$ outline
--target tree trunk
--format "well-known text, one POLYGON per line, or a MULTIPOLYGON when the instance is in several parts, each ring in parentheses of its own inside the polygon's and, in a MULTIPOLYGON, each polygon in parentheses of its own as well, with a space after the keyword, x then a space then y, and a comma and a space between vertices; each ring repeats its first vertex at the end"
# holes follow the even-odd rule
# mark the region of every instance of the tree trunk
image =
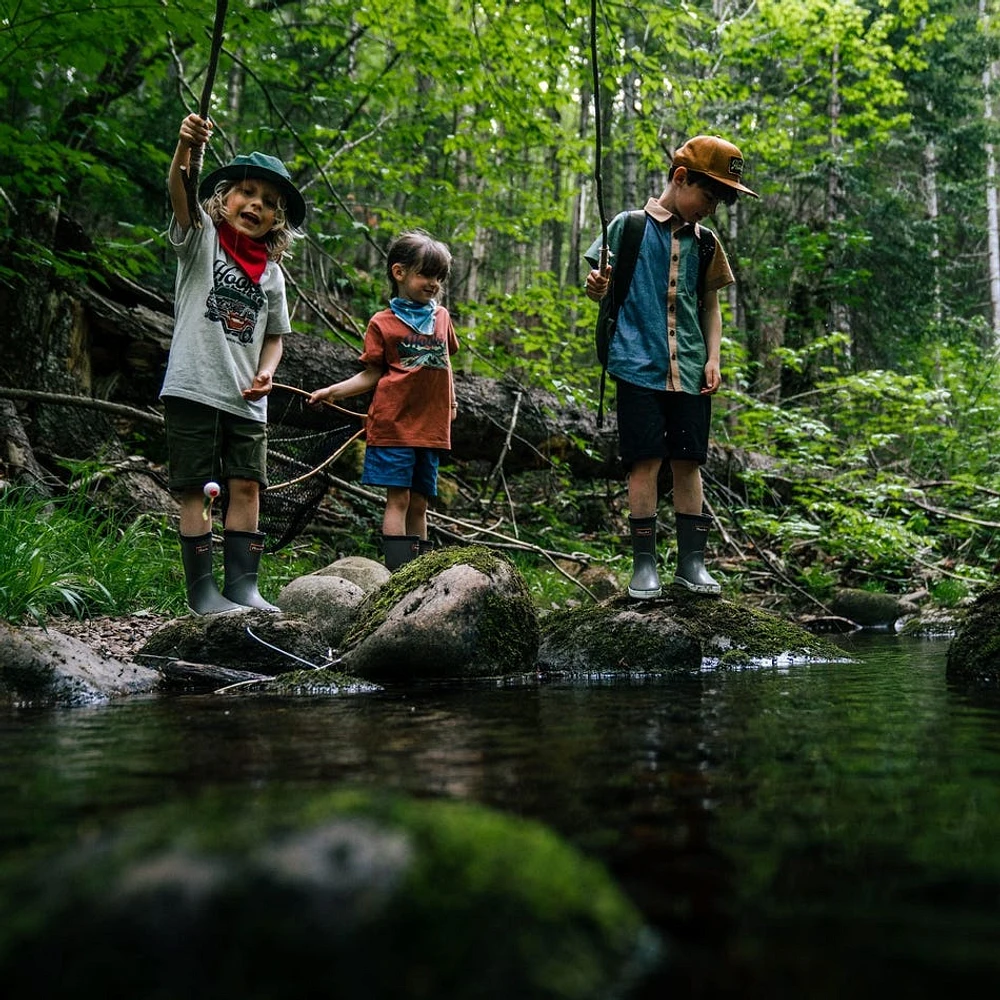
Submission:
MULTIPOLYGON (((986 165, 986 197, 988 236, 988 265, 991 314, 992 348, 1000 348, 1000 240, 998 218, 997 167, 994 143, 988 140, 985 145, 986 165)), ((997 75, 997 63, 989 60, 983 72, 982 83, 984 102, 984 117, 987 136, 991 135, 994 125, 992 106, 992 88, 997 75)), ((989 37, 989 9, 985 0, 980 0, 979 11, 984 30, 984 37, 989 37)))

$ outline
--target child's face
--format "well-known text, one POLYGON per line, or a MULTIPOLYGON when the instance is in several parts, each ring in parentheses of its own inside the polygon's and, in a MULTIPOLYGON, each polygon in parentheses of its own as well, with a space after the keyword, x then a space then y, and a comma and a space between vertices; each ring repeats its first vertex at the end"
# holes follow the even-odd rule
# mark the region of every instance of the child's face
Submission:
MULTIPOLYGON (((674 185, 674 210, 686 223, 697 223, 714 214, 719 204, 719 200, 709 188, 689 181, 685 173, 679 177, 675 174, 674 185)), ((680 168, 676 174, 680 175, 684 168, 680 168)))
POLYGON ((255 178, 247 178, 234 184, 224 198, 224 211, 226 219, 238 232, 255 239, 262 239, 273 227, 279 200, 279 190, 268 181, 255 178))
POLYGON ((441 281, 437 278, 420 274, 414 269, 406 269, 402 264, 394 264, 392 270, 393 275, 396 281, 399 296, 424 305, 429 302, 439 294, 441 287, 441 281))

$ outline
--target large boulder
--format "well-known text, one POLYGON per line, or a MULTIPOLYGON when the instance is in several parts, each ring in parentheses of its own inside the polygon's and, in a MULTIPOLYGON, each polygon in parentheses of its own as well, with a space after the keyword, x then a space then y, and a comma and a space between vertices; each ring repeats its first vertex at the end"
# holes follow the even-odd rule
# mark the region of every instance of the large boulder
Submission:
POLYGON ((386 584, 365 598, 356 623, 343 642, 342 668, 359 676, 382 681, 508 675, 533 670, 540 635, 536 613, 524 580, 509 559, 480 545, 440 549, 422 556, 398 569, 386 584))
POLYGON ((181 801, 125 817, 102 833, 88 827, 74 844, 32 852, 0 861, 0 977, 7 995, 43 998, 100 996, 108 1000, 215 997, 266 1000, 282 997, 360 999, 399 997, 411 1000, 474 997, 490 1000, 599 1000, 625 994, 659 959, 661 948, 636 909, 597 862, 587 859, 543 826, 463 803, 399 798, 353 790, 320 794, 266 789, 255 794, 243 789, 181 801))
POLYGON ((540 670, 563 674, 618 673, 660 673, 697 671, 710 664, 730 667, 779 662, 848 660, 841 648, 781 617, 721 598, 698 596, 678 587, 668 587, 660 599, 638 602, 622 595, 597 605, 548 614, 542 620, 538 665, 540 670))
POLYGON ((80 640, 54 631, 31 627, 15 629, 0 621, 0 701, 19 706, 71 707, 103 703, 121 696, 154 691, 161 676, 153 669, 101 656, 80 640))
POLYGON ((946 664, 946 676, 949 681, 988 687, 997 687, 1000 683, 1000 583, 982 592, 965 612, 954 638, 949 645, 946 664))

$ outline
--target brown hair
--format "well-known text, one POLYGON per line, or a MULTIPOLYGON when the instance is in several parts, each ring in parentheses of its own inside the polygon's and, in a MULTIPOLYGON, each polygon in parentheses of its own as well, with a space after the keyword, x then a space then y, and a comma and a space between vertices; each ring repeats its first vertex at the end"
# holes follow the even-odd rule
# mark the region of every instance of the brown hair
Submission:
POLYGON ((436 240, 423 230, 415 229, 402 233, 390 243, 387 254, 386 270, 393 296, 398 295, 398 285, 392 273, 392 269, 395 264, 400 264, 408 271, 414 270, 419 274, 444 282, 449 275, 452 262, 452 256, 446 245, 436 240))

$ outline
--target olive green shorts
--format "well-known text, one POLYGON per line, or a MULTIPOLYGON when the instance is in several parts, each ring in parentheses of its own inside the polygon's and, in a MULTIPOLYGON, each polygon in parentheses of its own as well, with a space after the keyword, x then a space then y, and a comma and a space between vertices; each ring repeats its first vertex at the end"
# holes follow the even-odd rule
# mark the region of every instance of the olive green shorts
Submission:
POLYGON ((257 482, 266 488, 267 424, 234 415, 206 405, 175 397, 163 397, 168 449, 169 489, 176 492, 201 491, 208 480, 223 483, 230 479, 243 479, 257 482))

